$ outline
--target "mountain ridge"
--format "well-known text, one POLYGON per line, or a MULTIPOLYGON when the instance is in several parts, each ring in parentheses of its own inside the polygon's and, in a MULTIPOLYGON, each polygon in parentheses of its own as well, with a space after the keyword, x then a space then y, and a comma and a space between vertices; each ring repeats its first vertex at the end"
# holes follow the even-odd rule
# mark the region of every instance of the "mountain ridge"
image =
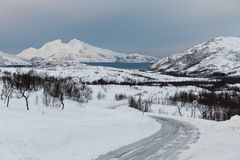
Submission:
POLYGON ((161 59, 150 67, 149 70, 154 71, 161 72, 167 74, 177 75, 194 76, 200 76, 204 77, 215 76, 240 76, 240 37, 225 37, 215 37, 208 41, 194 46, 182 52, 176 53, 168 57, 161 59))
POLYGON ((0 51, 0 66, 6 66, 4 67, 13 66, 31 66, 32 64, 20 58, 10 54, 6 54, 6 53, 0 51))
POLYGON ((62 40, 58 39, 53 41, 48 42, 38 49, 31 47, 22 51, 21 53, 17 54, 17 56, 28 60, 37 59, 42 59, 46 61, 69 61, 90 62, 144 62, 155 62, 159 59, 151 56, 147 56, 136 53, 132 54, 121 53, 113 51, 108 49, 104 49, 97 47, 91 45, 82 41, 75 39, 72 40, 67 43, 62 42, 62 40))

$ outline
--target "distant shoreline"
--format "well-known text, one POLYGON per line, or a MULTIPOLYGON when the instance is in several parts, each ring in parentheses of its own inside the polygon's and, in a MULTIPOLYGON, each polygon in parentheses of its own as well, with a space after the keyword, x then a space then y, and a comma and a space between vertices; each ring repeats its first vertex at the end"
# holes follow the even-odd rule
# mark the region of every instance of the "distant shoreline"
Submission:
POLYGON ((134 69, 145 70, 149 68, 149 66, 150 66, 154 63, 132 63, 116 62, 85 62, 83 63, 91 66, 98 66, 109 67, 121 69, 134 69))

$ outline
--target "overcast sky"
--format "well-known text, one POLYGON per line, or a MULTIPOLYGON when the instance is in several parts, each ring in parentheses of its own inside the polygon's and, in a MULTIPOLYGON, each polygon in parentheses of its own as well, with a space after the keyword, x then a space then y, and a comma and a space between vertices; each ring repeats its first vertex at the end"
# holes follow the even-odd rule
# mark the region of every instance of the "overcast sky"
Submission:
POLYGON ((240 0, 0 0, 0 50, 11 53, 17 53, 24 49, 32 46, 38 48, 48 41, 56 39, 62 39, 65 43, 74 38, 76 38, 97 46, 123 52, 137 52, 160 57, 166 56, 178 51, 181 51, 193 45, 217 36, 240 36, 240 0))

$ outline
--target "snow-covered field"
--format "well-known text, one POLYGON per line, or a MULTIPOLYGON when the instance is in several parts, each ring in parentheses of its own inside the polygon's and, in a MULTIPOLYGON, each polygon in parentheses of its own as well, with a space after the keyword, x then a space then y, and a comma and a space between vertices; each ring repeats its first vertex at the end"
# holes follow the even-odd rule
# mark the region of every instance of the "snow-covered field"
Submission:
POLYGON ((86 160, 94 158, 101 154, 149 136, 160 129, 161 125, 150 118, 142 115, 142 113, 134 109, 127 107, 121 107, 114 109, 105 108, 115 104, 112 102, 108 104, 94 100, 87 104, 83 105, 70 101, 66 101, 66 107, 64 111, 55 107, 51 107, 47 108, 42 105, 40 93, 31 95, 30 104, 30 111, 26 111, 24 99, 11 99, 9 108, 6 108, 1 100, 0 119, 0 159, 7 160, 51 160, 55 159, 62 160, 77 160, 82 159, 86 160))
MULTIPOLYGON (((25 110, 25 100, 11 99, 9 108, 5 107, 4 101, 0 101, 0 159, 7 160, 51 160, 55 159, 62 160, 91 160, 102 154, 134 142, 151 135, 160 129, 161 125, 152 119, 138 111, 127 106, 127 100, 117 101, 114 98, 115 94, 125 94, 128 96, 140 95, 145 99, 152 99, 154 103, 151 108, 152 113, 149 114, 171 118, 190 123, 199 128, 201 133, 200 138, 197 142, 180 154, 180 160, 192 159, 197 160, 226 160, 239 160, 240 156, 240 119, 238 115, 231 120, 224 122, 216 122, 197 119, 189 118, 189 111, 185 107, 183 112, 184 117, 178 116, 177 107, 166 105, 166 99, 177 92, 184 91, 191 91, 196 92, 202 89, 194 86, 180 87, 169 86, 165 87, 135 86, 127 86, 107 85, 105 86, 91 86, 93 90, 93 99, 86 104, 81 104, 71 101, 65 100, 65 110, 54 107, 45 107, 42 102, 43 98, 41 92, 32 94, 30 98, 30 111, 25 110), (103 99, 98 100, 97 96, 98 92, 104 94, 103 99)), ((68 74, 63 71, 62 74, 68 74)), ((78 71, 77 73, 85 74, 78 71)), ((47 73, 52 73, 52 70, 47 73)))
POLYGON ((16 72, 16 70, 20 70, 22 72, 26 72, 32 69, 37 72, 41 74, 46 74, 50 76, 70 77, 77 78, 77 79, 82 78, 86 81, 91 82, 96 81, 100 79, 103 79, 108 81, 125 82, 156 82, 187 81, 194 81, 209 80, 205 78, 197 78, 181 77, 177 77, 165 75, 159 73, 145 72, 137 70, 118 69, 109 67, 94 66, 90 66, 83 64, 78 63, 76 64, 68 64, 71 66, 69 66, 65 63, 61 65, 60 66, 58 62, 57 64, 52 64, 49 66, 40 67, 34 68, 0 68, 1 72, 7 71, 16 72))

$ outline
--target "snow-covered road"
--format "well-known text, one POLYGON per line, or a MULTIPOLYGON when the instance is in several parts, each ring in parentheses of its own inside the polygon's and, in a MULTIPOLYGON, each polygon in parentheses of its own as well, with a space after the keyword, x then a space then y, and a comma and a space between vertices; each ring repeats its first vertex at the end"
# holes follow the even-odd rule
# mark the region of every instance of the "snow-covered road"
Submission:
POLYGON ((181 121, 175 120, 169 118, 153 117, 162 125, 161 129, 153 135, 149 137, 119 149, 108 153, 109 154, 99 156, 96 160, 163 160, 161 159, 168 160, 176 160, 178 155, 182 150, 187 149, 188 145, 194 143, 198 140, 200 133, 198 129, 192 125, 181 121))

